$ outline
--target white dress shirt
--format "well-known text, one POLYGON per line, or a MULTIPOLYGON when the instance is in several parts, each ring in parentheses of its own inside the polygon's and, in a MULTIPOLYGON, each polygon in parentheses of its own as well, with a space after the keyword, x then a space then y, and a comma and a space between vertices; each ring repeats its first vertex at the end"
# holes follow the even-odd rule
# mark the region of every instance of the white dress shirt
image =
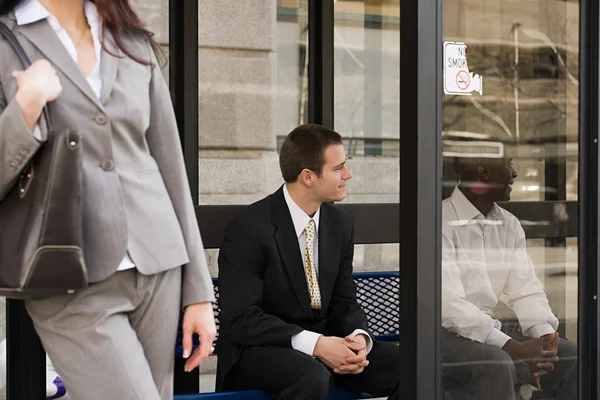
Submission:
MULTIPOLYGON (((311 218, 294 202, 290 195, 286 185, 285 184, 283 190, 286 203, 290 212, 298 240, 302 260, 306 274, 306 262, 304 254, 306 246, 306 239, 304 231, 311 218)), ((292 337, 291 345, 293 349, 300 351, 310 356, 313 356, 314 349, 321 334, 305 330, 292 337)), ((314 255, 314 259, 313 266, 319 276, 318 260, 319 260, 318 254, 319 248, 318 244, 320 208, 312 218, 315 222, 314 255)), ((356 329, 350 336, 355 336, 362 333, 365 336, 367 348, 367 354, 372 348, 372 340, 367 332, 361 329, 356 329)))
POLYGON ((451 196, 442 202, 442 324, 445 328, 471 340, 496 346, 501 348, 511 338, 501 331, 501 323, 493 317, 492 309, 498 304, 500 295, 504 293, 508 298, 508 306, 512 308, 517 315, 523 333, 530 337, 538 337, 555 332, 558 326, 558 320, 552 312, 542 285, 536 276, 533 263, 527 253, 525 235, 518 219, 513 215, 495 204, 485 218, 460 190, 456 188, 451 196))
MULTIPOLYGON (((64 46, 75 63, 77 64, 78 60, 78 54, 75 45, 68 34, 62 27, 57 18, 50 13, 38 0, 28 0, 18 6, 15 10, 15 15, 18 25, 24 25, 37 22, 46 19, 64 46)), ((99 18, 96 6, 93 2, 87 0, 84 4, 84 11, 91 30, 97 62, 92 72, 86 79, 96 96, 100 98, 102 86, 102 82, 100 68, 100 64, 102 49, 100 40, 101 34, 101 22, 99 18)), ((118 267, 118 270, 124 270, 136 267, 127 252, 124 258, 118 267)), ((41 140, 41 133, 39 127, 36 127, 33 134, 38 140, 41 140)))

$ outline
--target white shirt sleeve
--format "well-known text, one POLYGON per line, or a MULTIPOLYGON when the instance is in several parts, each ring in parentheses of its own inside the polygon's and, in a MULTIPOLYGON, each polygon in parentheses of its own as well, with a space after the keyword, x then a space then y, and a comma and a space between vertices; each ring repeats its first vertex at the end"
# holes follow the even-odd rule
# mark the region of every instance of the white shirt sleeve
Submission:
POLYGON ((372 349, 373 345, 373 340, 369 334, 365 331, 361 329, 356 329, 356 330, 352 332, 349 336, 355 337, 355 336, 359 334, 363 334, 365 336, 366 346, 366 351, 368 355, 372 349))
POLYGON ((516 314, 520 323, 522 331, 529 336, 537 337, 556 331, 559 323, 557 318, 552 312, 542 285, 536 276, 534 266, 526 250, 526 241, 524 232, 520 225, 514 228, 518 231, 513 252, 512 265, 504 291, 508 297, 508 306, 512 308, 516 314))
POLYGON ((501 348, 503 348, 506 343, 507 342, 512 338, 495 327, 490 332, 485 341, 485 343, 494 346, 501 348))
MULTIPOLYGON (((305 330, 293 336, 292 335, 291 344, 293 349, 299 351, 312 357, 314 357, 314 349, 319 338, 322 335, 314 332, 305 330)), ((365 339, 367 348, 367 354, 370 352, 373 346, 373 341, 369 334, 365 331, 361 329, 357 329, 349 335, 353 337, 359 334, 365 335, 365 339)))
POLYGON ((530 337, 535 338, 539 338, 546 335, 554 333, 556 331, 551 324, 541 324, 541 325, 537 325, 530 328, 525 334, 530 337))
POLYGON ((299 351, 312 357, 314 357, 314 349, 319 338, 319 337, 323 335, 310 331, 305 330, 291 337, 291 345, 293 349, 299 351))
POLYGON ((460 248, 453 246, 447 237, 443 234, 442 239, 442 323, 443 327, 463 337, 477 342, 489 344, 501 348, 511 338, 496 328, 494 320, 465 298, 464 288, 461 280, 459 267, 454 261, 454 253, 464 251, 460 248))
POLYGON ((40 125, 36 125, 34 130, 32 133, 35 139, 39 141, 42 141, 42 135, 41 130, 39 126, 40 125))

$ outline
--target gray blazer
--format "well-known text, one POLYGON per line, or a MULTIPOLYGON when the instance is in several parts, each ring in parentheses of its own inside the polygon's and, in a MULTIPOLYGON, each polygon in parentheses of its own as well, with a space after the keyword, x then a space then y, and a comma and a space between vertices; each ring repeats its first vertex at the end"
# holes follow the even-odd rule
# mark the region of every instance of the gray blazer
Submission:
MULTIPOLYGON (((121 59, 103 51, 101 60, 102 92, 99 100, 48 23, 44 21, 18 26, 13 13, 0 17, 16 35, 31 60, 48 59, 56 69, 64 89, 58 99, 49 105, 53 129, 71 129, 83 133, 84 159, 84 249, 90 282, 102 281, 115 273, 127 250, 141 274, 154 274, 183 265, 182 306, 215 299, 185 171, 182 152, 169 91, 157 61, 148 43, 130 38, 124 41, 129 51, 144 60, 151 60, 158 65, 154 68, 137 63, 124 55, 115 45, 108 31, 105 46, 121 59)), ((25 125, 20 109, 14 100, 17 86, 11 74, 14 69, 23 69, 8 42, 0 38, 0 201, 4 197, 19 173, 40 146, 25 125)), ((44 124, 40 124, 43 138, 47 136, 44 124)))

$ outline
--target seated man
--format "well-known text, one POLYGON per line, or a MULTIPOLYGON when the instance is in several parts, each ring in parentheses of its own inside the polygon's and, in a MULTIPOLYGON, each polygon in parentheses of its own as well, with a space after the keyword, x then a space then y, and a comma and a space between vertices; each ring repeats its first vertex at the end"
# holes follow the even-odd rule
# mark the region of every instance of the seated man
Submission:
POLYGON ((366 316, 356 300, 356 288, 352 278, 354 245, 352 220, 329 202, 340 201, 346 196, 346 183, 353 176, 347 167, 342 140, 338 133, 317 125, 303 125, 293 130, 284 141, 280 153, 280 165, 285 184, 273 194, 250 206, 228 225, 219 255, 219 301, 221 306, 217 390, 226 391, 261 389, 280 399, 327 399, 334 384, 353 390, 367 392, 377 397, 390 396, 399 379, 399 350, 396 344, 375 342, 370 335, 366 316))
POLYGON ((526 251, 526 237, 518 219, 495 203, 509 200, 513 182, 517 175, 512 165, 512 160, 505 155, 501 158, 457 158, 454 166, 460 182, 450 197, 443 201, 442 246, 442 322, 445 329, 443 333, 442 364, 443 373, 464 388, 447 394, 451 399, 489 399, 508 400, 515 399, 515 388, 527 382, 544 390, 557 391, 557 399, 573 399, 577 393, 577 349, 575 344, 559 338, 555 332, 559 323, 550 308, 541 283, 535 275, 534 266, 526 251), (501 330, 501 324, 494 316, 492 311, 498 304, 502 292, 509 298, 507 304, 518 318, 522 333, 505 334, 501 330))

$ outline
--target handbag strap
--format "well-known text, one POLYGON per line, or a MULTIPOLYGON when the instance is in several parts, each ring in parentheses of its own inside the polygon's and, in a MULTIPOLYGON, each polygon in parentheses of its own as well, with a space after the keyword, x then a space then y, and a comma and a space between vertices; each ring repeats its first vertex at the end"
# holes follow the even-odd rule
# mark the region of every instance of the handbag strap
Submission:
MULTIPOLYGON (((0 33, 9 43, 14 50, 22 65, 23 69, 27 69, 31 64, 31 62, 24 50, 13 33, 4 23, 0 21, 0 33)), ((42 111, 44 119, 49 132, 51 128, 50 125, 49 111, 47 105, 45 105, 42 111)))

